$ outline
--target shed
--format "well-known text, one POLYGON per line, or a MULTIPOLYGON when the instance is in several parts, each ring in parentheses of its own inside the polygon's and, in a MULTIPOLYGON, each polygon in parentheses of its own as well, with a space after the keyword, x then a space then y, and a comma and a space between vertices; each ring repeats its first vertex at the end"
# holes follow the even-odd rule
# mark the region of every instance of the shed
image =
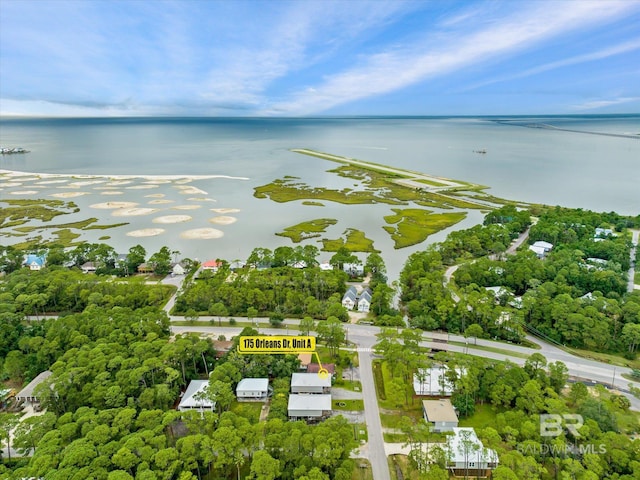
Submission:
POLYGON ((236 388, 236 394, 238 401, 252 401, 259 400, 263 401, 267 399, 268 394, 269 382, 268 378, 243 378, 238 384, 236 388))

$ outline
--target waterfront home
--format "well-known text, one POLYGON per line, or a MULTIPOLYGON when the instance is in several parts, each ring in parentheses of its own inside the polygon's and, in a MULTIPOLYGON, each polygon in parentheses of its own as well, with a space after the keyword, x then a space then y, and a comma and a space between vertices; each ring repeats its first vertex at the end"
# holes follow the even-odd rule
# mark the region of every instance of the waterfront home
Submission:
POLYGON ((357 292, 355 286, 350 286, 347 290, 343 296, 342 301, 342 306, 349 310, 353 310, 357 302, 357 292))
POLYGON ((46 261, 45 256, 41 256, 33 254, 25 255, 25 259, 23 265, 27 267, 31 270, 36 271, 40 270, 45 267, 46 261))
POLYGON ((171 273, 174 275, 183 275, 185 274, 185 270, 183 266, 179 263, 175 263, 172 267, 171 273))
POLYGON ((360 277, 364 275, 364 267, 362 264, 352 263, 344 263, 343 266, 343 271, 353 277, 360 277))
POLYGON ((359 296, 357 302, 358 311, 363 312, 369 312, 370 308, 372 295, 370 289, 366 288, 359 296))
POLYGON ((209 260, 204 262, 203 262, 201 266, 202 270, 212 271, 213 273, 217 272, 220 267, 222 266, 222 262, 218 260, 209 260))

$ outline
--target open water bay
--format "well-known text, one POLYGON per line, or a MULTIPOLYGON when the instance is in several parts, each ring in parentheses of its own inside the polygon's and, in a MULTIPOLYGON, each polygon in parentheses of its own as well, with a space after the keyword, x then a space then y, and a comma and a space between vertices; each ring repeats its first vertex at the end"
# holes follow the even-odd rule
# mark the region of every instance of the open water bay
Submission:
MULTIPOLYGON (((110 235, 109 243, 122 252, 140 242, 151 254, 164 244, 192 258, 245 259, 255 246, 293 245, 290 240, 273 235, 285 227, 314 218, 335 218, 339 221, 323 236, 336 239, 348 228, 363 229, 383 253, 393 279, 411 252, 424 248, 425 244, 396 251, 387 233, 382 230, 383 216, 391 213, 391 206, 382 204, 347 206, 324 201, 325 207, 309 206, 296 201, 283 204, 253 197, 253 188, 290 174, 315 187, 342 188, 353 182, 326 172, 337 164, 289 151, 293 148, 306 148, 486 185, 492 195, 511 199, 635 215, 640 213, 640 116, 577 116, 573 117, 436 118, 209 119, 154 118, 98 119, 0 119, 0 145, 7 147, 19 146, 31 151, 27 154, 0 156, 0 169, 81 176, 96 175, 222 175, 230 177, 195 180, 185 184, 201 191, 193 194, 176 183, 137 179, 127 184, 111 185, 107 182, 72 186, 83 179, 70 179, 66 184, 10 181, 3 177, 0 198, 50 198, 59 192, 80 191, 84 194, 71 199, 82 208, 73 218, 99 217, 102 223, 130 222, 128 226, 86 232, 84 239, 95 241, 102 235, 110 235), (113 210, 98 210, 91 206, 109 201, 128 201, 154 210, 147 214, 115 218, 113 210), (182 239, 181 234, 187 229, 214 227, 224 234, 219 238, 207 240, 182 239), (174 224, 158 224, 154 218, 178 214, 190 216, 190 220, 174 224), (139 229, 162 227, 163 233, 150 237, 132 237, 126 234, 139 229), (234 218, 215 224, 210 219, 222 216, 234 218), (563 129, 529 128, 542 123, 563 129), (597 135, 583 131, 627 136, 597 135)), ((453 228, 465 228, 482 220, 482 213, 475 211, 453 228)), ((447 230, 429 238, 427 243, 445 238, 447 230)), ((0 237, 1 243, 14 243, 10 238, 0 237)))

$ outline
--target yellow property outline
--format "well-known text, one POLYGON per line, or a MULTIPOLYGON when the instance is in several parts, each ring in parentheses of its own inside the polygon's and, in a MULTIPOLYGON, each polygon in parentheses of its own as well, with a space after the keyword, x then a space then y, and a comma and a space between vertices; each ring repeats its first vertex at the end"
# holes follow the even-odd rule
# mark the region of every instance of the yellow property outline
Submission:
MULTIPOLYGON (((318 376, 323 379, 329 376, 328 370, 322 366, 319 355, 315 349, 316 343, 316 338, 309 336, 298 336, 301 338, 313 339, 313 344, 314 348, 313 351, 301 349, 285 349, 281 350, 275 349, 261 350, 257 349, 245 350, 242 343, 243 338, 250 339, 262 338, 267 339, 270 341, 276 341, 285 337, 286 336, 269 336, 262 335, 258 336, 241 336, 237 348, 238 353, 243 354, 293 354, 310 353, 314 355, 319 366, 318 376)), ((286 341, 290 341, 288 337, 286 341)))

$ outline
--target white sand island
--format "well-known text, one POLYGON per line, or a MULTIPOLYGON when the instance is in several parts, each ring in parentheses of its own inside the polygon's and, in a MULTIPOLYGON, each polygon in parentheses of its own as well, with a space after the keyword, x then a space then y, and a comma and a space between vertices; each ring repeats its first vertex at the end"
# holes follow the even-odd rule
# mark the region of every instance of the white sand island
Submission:
POLYGON ((165 216, 157 217, 152 220, 153 223, 168 224, 179 223, 186 222, 192 220, 192 217, 188 215, 167 215, 165 216))
POLYGON ((237 218, 230 216, 218 216, 210 219, 209 222, 215 224, 224 225, 228 225, 236 222, 237 218))
POLYGON ((220 238, 224 236, 223 232, 219 230, 211 228, 199 228, 185 231, 180 234, 180 237, 184 239, 215 239, 220 238))
POLYGON ((147 229, 142 229, 129 232, 125 235, 132 237, 145 237, 156 236, 161 234, 165 232, 165 230, 161 228, 145 228, 147 229))

